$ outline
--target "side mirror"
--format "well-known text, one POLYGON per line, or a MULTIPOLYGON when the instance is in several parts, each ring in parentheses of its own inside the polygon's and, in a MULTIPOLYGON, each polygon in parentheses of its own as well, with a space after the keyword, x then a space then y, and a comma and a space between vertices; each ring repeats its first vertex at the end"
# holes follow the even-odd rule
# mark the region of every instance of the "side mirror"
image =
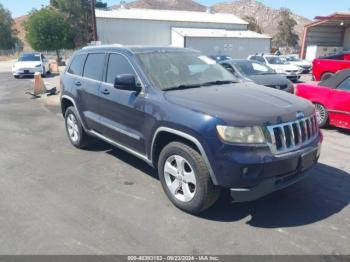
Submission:
POLYGON ((136 83, 136 80, 134 75, 130 74, 121 74, 123 75, 118 75, 115 77, 114 86, 116 88, 122 90, 133 91, 140 92, 141 90, 141 85, 136 83))

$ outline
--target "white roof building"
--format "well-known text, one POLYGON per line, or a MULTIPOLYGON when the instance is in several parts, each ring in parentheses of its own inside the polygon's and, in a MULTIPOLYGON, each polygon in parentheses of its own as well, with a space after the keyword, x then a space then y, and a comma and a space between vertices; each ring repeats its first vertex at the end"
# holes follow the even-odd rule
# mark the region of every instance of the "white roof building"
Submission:
POLYGON ((245 58, 250 54, 258 52, 268 52, 270 48, 271 37, 263 35, 247 30, 248 23, 232 14, 220 13, 164 10, 136 9, 120 8, 111 10, 96 10, 97 31, 99 40, 104 44, 112 44, 117 43, 127 45, 160 45, 167 46, 172 45, 180 47, 190 47, 201 50, 209 55, 224 53, 239 58, 245 58))

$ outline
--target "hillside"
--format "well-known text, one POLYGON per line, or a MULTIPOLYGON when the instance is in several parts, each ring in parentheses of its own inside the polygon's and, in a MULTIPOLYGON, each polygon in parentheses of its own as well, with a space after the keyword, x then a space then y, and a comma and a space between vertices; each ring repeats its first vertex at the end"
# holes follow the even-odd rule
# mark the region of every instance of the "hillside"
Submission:
POLYGON ((28 16, 27 15, 21 16, 14 19, 14 26, 18 33, 18 35, 19 39, 23 42, 24 46, 24 51, 28 51, 32 49, 30 47, 27 42, 26 44, 25 37, 25 30, 23 26, 23 22, 25 22, 27 20, 28 16))
MULTIPOLYGON (((191 0, 137 0, 126 4, 127 8, 135 8, 154 9, 176 10, 189 11, 205 11, 206 7, 195 2, 191 0)), ((120 6, 118 5, 114 5, 116 6, 112 6, 112 9, 117 8, 120 6)))
MULTIPOLYGON (((278 23, 281 19, 279 10, 270 8, 266 6, 260 2, 253 0, 241 0, 233 2, 219 3, 212 6, 213 11, 218 12, 231 13, 242 18, 246 16, 250 16, 255 17, 265 33, 272 36, 276 33, 278 23)), ((297 22, 296 31, 299 35, 301 40, 304 28, 304 25, 311 22, 310 20, 306 18, 293 13, 292 16, 297 22)))

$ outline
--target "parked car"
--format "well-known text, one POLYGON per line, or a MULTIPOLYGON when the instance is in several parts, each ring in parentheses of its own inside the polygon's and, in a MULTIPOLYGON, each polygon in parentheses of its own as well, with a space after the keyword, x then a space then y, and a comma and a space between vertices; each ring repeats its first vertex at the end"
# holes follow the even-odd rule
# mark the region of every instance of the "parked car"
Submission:
POLYGON ((296 95, 307 99, 315 104, 317 120, 320 127, 330 125, 346 129, 350 129, 350 70, 344 70, 321 82, 316 82, 299 84, 296 89, 296 95))
POLYGON ((225 60, 233 59, 229 56, 227 55, 213 55, 209 57, 218 62, 225 60))
POLYGON ((75 147, 82 148, 88 144, 90 136, 97 137, 130 153, 157 168, 160 181, 166 194, 174 205, 187 212, 198 213, 210 207, 218 199, 221 188, 228 188, 235 202, 254 200, 274 191, 287 187, 305 177, 305 172, 314 166, 319 158, 322 135, 317 127, 313 104, 288 93, 246 82, 240 82, 229 72, 210 58, 195 50, 171 47, 131 47, 99 46, 85 48, 76 52, 61 77, 62 94, 61 104, 69 140, 75 147))
POLYGON ((244 60, 233 59, 229 60, 225 60, 220 62, 225 68, 236 76, 255 82, 257 84, 262 85, 284 91, 292 93, 294 92, 294 88, 293 83, 284 76, 276 73, 273 69, 264 64, 257 61, 249 60, 244 60))
POLYGON ((307 74, 311 72, 312 68, 312 63, 308 62, 310 61, 303 60, 299 58, 299 55, 286 55, 281 57, 287 60, 286 61, 293 65, 300 67, 302 69, 301 73, 307 73, 307 74))
POLYGON ((22 76, 33 76, 36 72, 40 72, 42 76, 45 76, 51 72, 50 69, 50 65, 48 59, 46 59, 44 55, 41 53, 34 52, 34 53, 21 53, 18 59, 15 63, 12 68, 12 73, 15 78, 18 78, 22 76))
POLYGON ((289 79, 294 82, 297 82, 299 78, 300 80, 302 69, 301 70, 300 67, 293 65, 288 62, 287 62, 279 56, 273 55, 252 55, 248 57, 248 60, 255 60, 267 65, 273 69, 278 73, 284 75, 289 79))
POLYGON ((315 80, 318 81, 322 81, 327 79, 331 77, 336 73, 341 70, 346 69, 350 69, 350 52, 344 52, 331 56, 323 57, 316 59, 314 59, 313 64, 313 75, 315 80))

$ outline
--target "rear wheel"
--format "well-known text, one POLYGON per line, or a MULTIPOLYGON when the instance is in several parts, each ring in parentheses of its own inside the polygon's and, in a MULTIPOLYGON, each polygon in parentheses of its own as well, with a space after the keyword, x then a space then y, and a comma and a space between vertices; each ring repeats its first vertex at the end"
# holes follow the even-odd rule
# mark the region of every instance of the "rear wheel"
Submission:
POLYGON ((334 74, 329 72, 325 73, 324 73, 321 78, 321 82, 322 81, 326 80, 332 77, 333 75, 334 77, 334 74))
POLYGON ((316 103, 315 102, 316 116, 319 127, 326 127, 328 125, 328 121, 329 117, 328 116, 328 112, 326 108, 323 105, 316 103))
POLYGON ((159 157, 158 166, 159 177, 163 188, 166 194, 173 204, 184 211, 191 213, 200 213, 214 204, 220 195, 220 188, 213 184, 207 167, 201 155, 197 151, 185 144, 177 142, 172 142, 163 149, 159 157))
POLYGON ((90 142, 90 138, 86 133, 83 128, 77 116, 77 113, 73 105, 66 110, 65 115, 65 124, 68 137, 73 146, 77 147, 78 148, 82 148, 86 147, 89 143, 90 142))

